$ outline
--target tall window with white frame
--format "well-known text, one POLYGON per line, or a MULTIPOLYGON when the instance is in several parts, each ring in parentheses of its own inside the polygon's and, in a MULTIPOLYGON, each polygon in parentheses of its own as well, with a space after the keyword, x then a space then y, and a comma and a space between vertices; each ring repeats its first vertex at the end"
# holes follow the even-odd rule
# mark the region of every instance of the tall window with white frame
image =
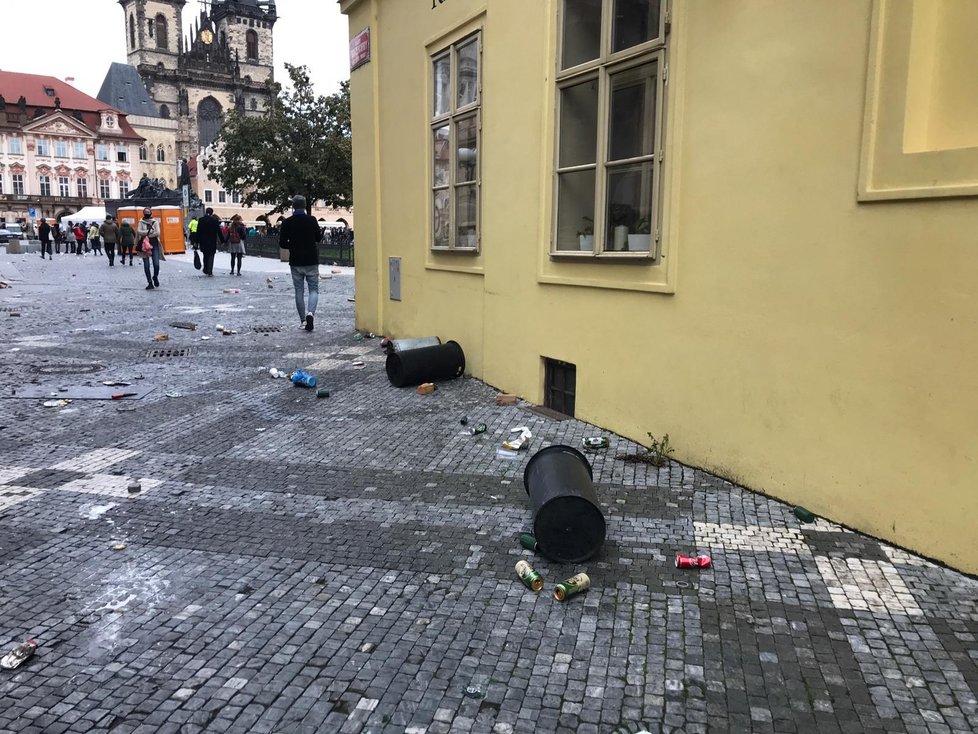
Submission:
POLYGON ((433 89, 431 132, 432 180, 431 212, 432 216, 432 247, 437 250, 478 251, 480 228, 480 172, 479 159, 481 120, 481 32, 459 40, 432 57, 433 89))
POLYGON ((111 181, 108 179, 103 179, 99 178, 99 197, 104 200, 111 198, 111 181))
POLYGON ((12 191, 13 195, 25 195, 24 174, 20 173, 16 173, 11 175, 12 191))
POLYGON ((59 196, 62 198, 68 198, 70 195, 70 191, 69 176, 59 176, 58 178, 59 196))
POLYGON ((590 255, 633 253, 641 259, 658 257, 663 136, 663 109, 667 54, 668 12, 665 0, 563 0, 560 13, 555 164, 555 208, 552 247, 553 254, 583 253, 590 255))
POLYGON ((40 196, 50 197, 52 190, 51 183, 51 177, 48 175, 41 175, 39 178, 40 196))
POLYGON ((128 196, 130 189, 129 182, 123 179, 119 181, 119 198, 122 199, 126 198, 128 196))
POLYGON ((77 194, 79 198, 88 198, 87 178, 83 176, 79 176, 76 181, 77 189, 77 194))

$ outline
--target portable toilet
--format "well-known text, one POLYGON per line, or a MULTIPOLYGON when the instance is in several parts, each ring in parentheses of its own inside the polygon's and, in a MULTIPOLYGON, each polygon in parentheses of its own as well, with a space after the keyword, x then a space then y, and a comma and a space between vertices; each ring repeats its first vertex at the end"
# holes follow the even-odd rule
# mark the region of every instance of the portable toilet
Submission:
POLYGON ((169 205, 152 207, 153 215, 160 221, 161 231, 161 244, 164 254, 186 253, 186 243, 184 235, 183 216, 181 207, 169 205))
POLYGON ((119 207, 117 211, 117 221, 120 226, 124 221, 128 221, 130 225, 135 230, 138 222, 142 217, 142 207, 127 206, 125 207, 119 207))

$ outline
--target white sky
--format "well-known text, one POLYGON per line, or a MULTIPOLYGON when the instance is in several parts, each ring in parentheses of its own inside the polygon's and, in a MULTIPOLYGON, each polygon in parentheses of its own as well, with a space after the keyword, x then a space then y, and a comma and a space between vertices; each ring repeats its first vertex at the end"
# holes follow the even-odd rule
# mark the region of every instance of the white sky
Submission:
MULTIPOLYGON (((19 4, 17 0, 2 0, 6 17, 0 51, 0 70, 47 75, 63 79, 74 76, 73 86, 93 97, 97 95, 111 62, 126 63, 124 13, 117 0, 30 0, 24 6, 22 15, 5 6, 19 4)), ((284 68, 284 62, 309 67, 316 91, 321 94, 330 94, 338 90, 340 82, 349 78, 348 25, 335 0, 276 0, 278 19, 274 29, 275 79, 281 83, 289 80, 284 68)), ((199 14, 199 0, 189 0, 183 9, 184 35, 199 14)))

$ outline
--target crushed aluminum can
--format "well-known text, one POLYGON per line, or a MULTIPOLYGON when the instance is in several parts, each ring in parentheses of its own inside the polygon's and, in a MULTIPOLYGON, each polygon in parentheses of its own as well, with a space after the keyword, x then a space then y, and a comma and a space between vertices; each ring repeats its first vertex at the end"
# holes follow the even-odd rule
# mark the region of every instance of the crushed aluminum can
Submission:
POLYGON ((535 592, 539 592, 544 587, 544 581, 541 575, 533 569, 528 562, 521 560, 516 563, 515 570, 522 583, 528 588, 535 592))
POLYGON ((684 556, 677 553, 675 562, 677 568, 687 569, 696 568, 707 569, 711 567, 711 556, 704 554, 693 556, 684 556))
POLYGON ((608 437, 601 436, 599 437, 587 437, 582 439, 582 446, 585 448, 607 448, 610 444, 608 437))
POLYGON ((469 435, 475 435, 483 433, 487 431, 487 425, 484 423, 479 423, 475 427, 468 429, 469 435))
POLYGON ((534 552, 538 550, 538 544, 535 537, 531 534, 526 533, 519 535, 519 542, 522 547, 534 552))
POLYGON ((556 585, 553 594, 553 598, 559 602, 563 602, 569 597, 585 591, 590 588, 590 580, 586 573, 580 573, 556 585))

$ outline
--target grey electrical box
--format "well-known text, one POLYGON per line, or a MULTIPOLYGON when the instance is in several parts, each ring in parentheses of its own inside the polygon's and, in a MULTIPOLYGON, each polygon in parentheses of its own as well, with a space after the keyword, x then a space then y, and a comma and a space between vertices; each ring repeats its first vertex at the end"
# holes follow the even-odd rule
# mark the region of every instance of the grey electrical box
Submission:
POLYGON ((389 257, 389 284, 390 300, 401 301, 401 257, 389 257))

